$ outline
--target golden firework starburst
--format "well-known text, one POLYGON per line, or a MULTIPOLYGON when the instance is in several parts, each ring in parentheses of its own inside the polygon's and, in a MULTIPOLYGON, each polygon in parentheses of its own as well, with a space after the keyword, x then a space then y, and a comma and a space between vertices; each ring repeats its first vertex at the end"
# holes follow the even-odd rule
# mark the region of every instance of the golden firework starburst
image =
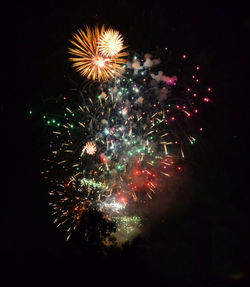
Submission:
POLYGON ((100 29, 96 25, 96 27, 92 29, 86 26, 86 32, 85 32, 79 28, 78 33, 73 35, 74 39, 69 41, 74 45, 74 48, 69 48, 69 53, 77 57, 75 57, 68 59, 73 62, 73 67, 82 74, 81 75, 90 79, 101 81, 102 80, 107 80, 116 76, 120 74, 123 69, 123 66, 127 61, 125 57, 129 54, 123 51, 124 47, 119 47, 119 51, 114 55, 109 55, 101 53, 99 42, 101 38, 105 33, 105 28, 103 25, 100 29))
POLYGON ((84 153, 85 152, 90 155, 94 155, 96 153, 97 149, 95 142, 87 142, 82 151, 82 156, 84 153))
POLYGON ((123 38, 119 32, 119 31, 111 29, 109 29, 102 33, 99 40, 99 49, 102 55, 103 54, 105 56, 109 56, 107 57, 113 56, 120 52, 123 48, 123 38))

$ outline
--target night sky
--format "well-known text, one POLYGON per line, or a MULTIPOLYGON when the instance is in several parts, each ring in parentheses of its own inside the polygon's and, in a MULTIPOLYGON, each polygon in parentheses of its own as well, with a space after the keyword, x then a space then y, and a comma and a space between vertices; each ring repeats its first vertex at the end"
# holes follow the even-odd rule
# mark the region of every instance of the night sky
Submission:
POLYGON ((1 191, 8 199, 1 202, 4 216, 2 252, 7 269, 3 279, 10 286, 74 286, 130 286, 244 286, 250 274, 249 243, 249 179, 248 156, 249 114, 247 78, 248 39, 250 30, 250 20, 247 16, 247 7, 227 3, 214 5, 209 3, 192 4, 187 0, 185 4, 172 1, 136 1, 132 4, 125 0, 103 1, 90 1, 23 1, 10 5, 8 16, 8 80, 5 84, 1 105, 3 154, 2 169, 3 178, 1 191), (169 212, 155 226, 147 238, 140 238, 122 250, 113 249, 104 255, 98 245, 85 246, 77 241, 66 245, 62 232, 58 232, 52 222, 48 205, 49 184, 42 178, 43 158, 46 154, 48 137, 40 116, 46 109, 46 100, 52 96, 58 97, 64 89, 64 76, 69 70, 66 52, 70 35, 85 25, 104 24, 110 25, 121 31, 130 49, 147 52, 160 48, 168 47, 180 54, 186 53, 200 64, 204 81, 213 88, 213 105, 202 108, 202 119, 206 128, 202 138, 194 148, 188 188, 183 188, 169 212), (29 109, 34 112, 29 116, 29 109))

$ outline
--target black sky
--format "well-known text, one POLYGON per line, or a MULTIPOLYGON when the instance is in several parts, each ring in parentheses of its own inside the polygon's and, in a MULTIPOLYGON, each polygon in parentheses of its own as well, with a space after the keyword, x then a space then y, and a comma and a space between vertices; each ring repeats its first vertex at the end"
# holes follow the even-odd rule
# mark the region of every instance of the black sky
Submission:
POLYGON ((249 213, 248 160, 249 110, 248 99, 249 95, 247 65, 249 48, 247 42, 250 30, 250 20, 247 16, 247 7, 227 1, 215 5, 210 2, 195 4, 189 1, 185 3, 170 1, 136 1, 132 4, 125 0, 101 1, 22 1, 9 5, 8 18, 8 48, 9 78, 6 84, 8 93, 3 94, 1 106, 2 122, 2 133, 4 140, 2 172, 4 185, 1 192, 7 195, 7 203, 2 208, 5 221, 2 232, 5 239, 2 250, 8 270, 5 274, 9 286, 43 286, 55 283, 59 286, 80 284, 84 286, 88 284, 106 286, 179 286, 242 286, 249 275, 249 213), (39 119, 44 99, 53 92, 59 93, 67 65, 64 57, 69 37, 77 28, 96 23, 110 25, 121 31, 131 49, 147 52, 157 48, 169 47, 181 53, 186 51, 204 66, 203 77, 214 90, 213 97, 215 103, 210 109, 204 109, 204 121, 208 129, 196 151, 197 164, 192 173, 192 195, 183 207, 176 205, 176 210, 166 217, 163 223, 157 224, 148 239, 138 239, 131 248, 105 256, 99 254, 98 250, 81 248, 77 245, 68 246, 52 224, 48 207, 49 184, 41 178, 42 159, 47 139, 39 119), (235 274, 243 279, 229 279, 235 274), (31 118, 28 113, 31 108, 34 112, 31 118))

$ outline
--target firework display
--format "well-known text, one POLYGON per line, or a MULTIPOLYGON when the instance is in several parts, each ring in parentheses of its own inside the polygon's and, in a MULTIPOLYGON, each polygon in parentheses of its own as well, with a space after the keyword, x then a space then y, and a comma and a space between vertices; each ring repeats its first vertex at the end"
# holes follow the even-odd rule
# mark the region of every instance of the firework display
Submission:
MULTIPOLYGON (((118 31, 103 28, 88 29, 86 33, 79 29, 79 35, 74 35, 76 42, 71 41, 76 47, 69 52, 80 57, 71 59, 80 73, 90 79, 103 80, 96 89, 90 89, 86 91, 78 90, 79 100, 67 105, 66 99, 64 110, 57 120, 52 119, 46 114, 46 121, 53 131, 50 144, 51 156, 47 159, 48 168, 44 173, 46 178, 50 178, 53 185, 50 204, 58 227, 62 225, 67 232, 67 240, 79 225, 81 218, 89 209, 94 209, 100 212, 107 221, 114 222, 117 230, 110 234, 122 243, 132 237, 137 236, 143 224, 143 219, 138 212, 140 206, 149 204, 158 194, 163 193, 167 182, 173 177, 180 176, 186 146, 195 142, 195 131, 189 128, 188 122, 198 113, 197 104, 211 101, 208 95, 211 91, 210 87, 200 98, 198 93, 199 73, 199 67, 195 66, 189 81, 185 84, 183 73, 175 74, 170 70, 167 74, 167 67, 162 71, 163 64, 159 58, 155 58, 149 54, 133 56, 129 59, 122 58, 123 41, 118 31), (96 63, 97 57, 104 60, 104 65, 96 63), (113 72, 120 69, 123 63, 123 73, 113 72)), ((181 61, 187 60, 185 54, 181 61)))

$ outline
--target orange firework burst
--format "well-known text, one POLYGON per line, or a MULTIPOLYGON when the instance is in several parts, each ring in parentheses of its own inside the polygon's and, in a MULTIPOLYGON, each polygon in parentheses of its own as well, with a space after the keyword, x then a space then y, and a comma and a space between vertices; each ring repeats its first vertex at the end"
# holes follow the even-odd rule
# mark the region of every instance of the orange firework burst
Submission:
POLYGON ((97 149, 95 142, 87 142, 84 148, 83 149, 82 154, 85 152, 90 155, 94 155, 96 153, 97 149))
MULTIPOLYGON (((68 59, 73 62, 73 67, 82 74, 81 75, 90 79, 101 81, 102 80, 107 80, 116 76, 120 74, 123 69, 123 64, 127 63, 125 58, 128 54, 127 52, 121 51, 125 49, 122 45, 122 42, 118 41, 117 44, 119 47, 115 48, 112 42, 112 56, 109 52, 109 55, 102 52, 103 50, 99 44, 100 39, 102 39, 105 34, 105 27, 103 26, 99 29, 96 25, 96 27, 92 29, 86 26, 86 33, 79 28, 78 33, 73 35, 74 39, 70 41, 74 46, 74 48, 69 48, 69 53, 77 57, 68 59), (114 55, 114 51, 119 51, 117 52, 114 55)), ((118 39, 122 40, 122 39, 118 32, 118 39)))

